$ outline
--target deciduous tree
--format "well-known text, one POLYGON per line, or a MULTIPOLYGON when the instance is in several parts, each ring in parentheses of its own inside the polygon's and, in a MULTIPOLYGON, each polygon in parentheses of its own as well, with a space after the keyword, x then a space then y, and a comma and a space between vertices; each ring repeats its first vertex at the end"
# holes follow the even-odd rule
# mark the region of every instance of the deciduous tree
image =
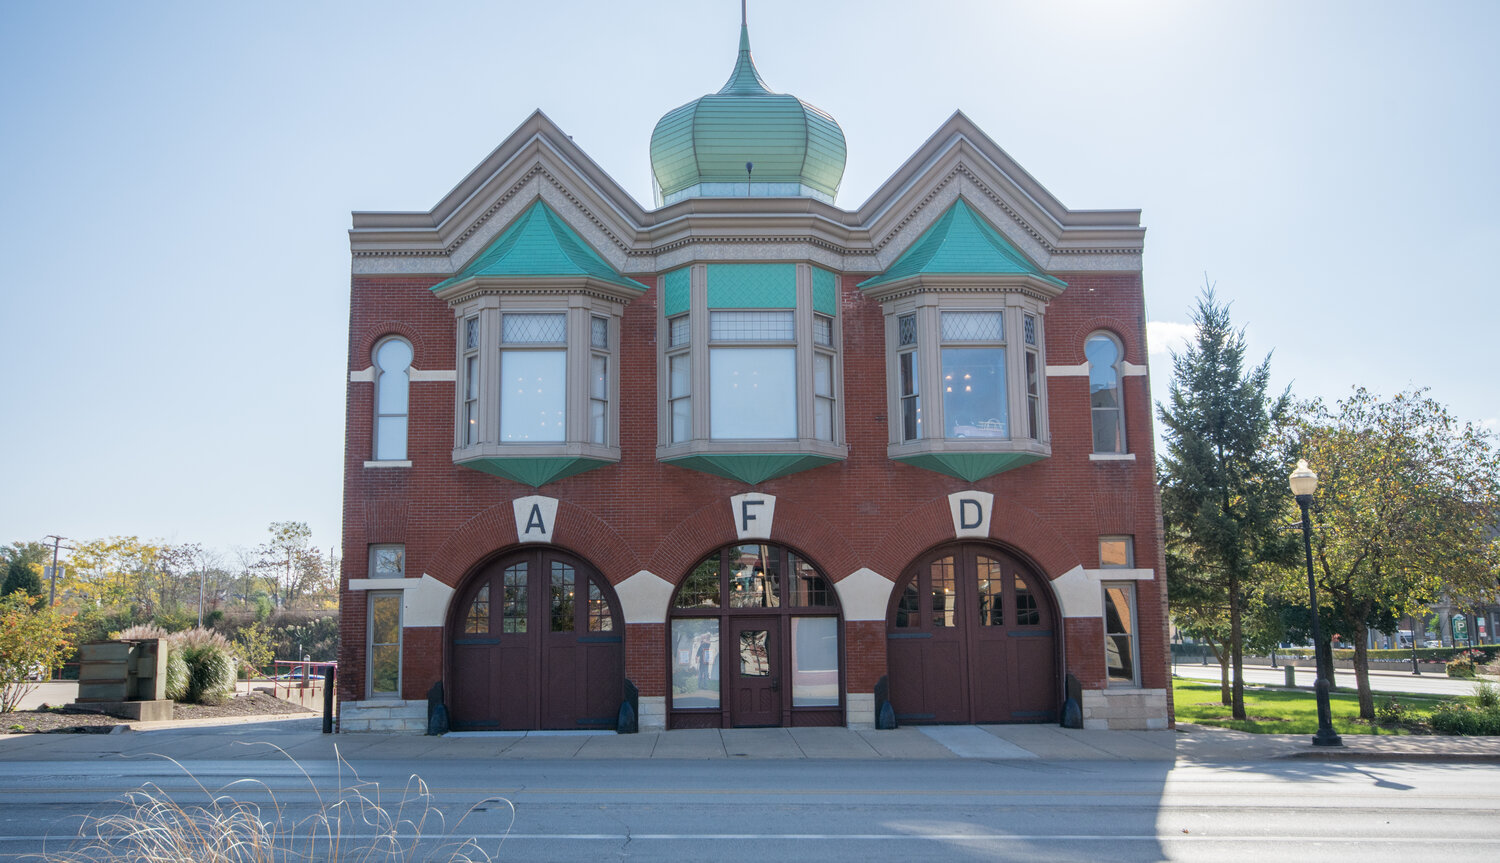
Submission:
POLYGON ((23 697, 35 688, 37 682, 62 665, 64 657, 71 647, 68 635, 72 620, 46 605, 44 600, 21 591, 0 597, 0 713, 13 712, 23 697))
POLYGON ((1300 453, 1320 476, 1313 502, 1313 555, 1319 589, 1329 597, 1337 631, 1351 637, 1362 718, 1374 719, 1366 649, 1370 619, 1416 612, 1442 594, 1468 597, 1494 592, 1497 550, 1490 533, 1500 509, 1500 461, 1490 436, 1474 424, 1461 424, 1424 390, 1404 392, 1385 400, 1360 387, 1331 409, 1316 401, 1301 409, 1300 453))

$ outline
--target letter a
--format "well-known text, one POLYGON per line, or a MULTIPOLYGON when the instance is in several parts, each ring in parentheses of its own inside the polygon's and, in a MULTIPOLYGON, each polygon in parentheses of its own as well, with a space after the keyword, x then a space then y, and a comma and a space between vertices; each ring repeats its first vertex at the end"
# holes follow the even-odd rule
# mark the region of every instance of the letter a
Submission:
POLYGON ((525 528, 524 533, 529 535, 534 526, 536 530, 544 535, 548 533, 539 504, 533 503, 525 528))

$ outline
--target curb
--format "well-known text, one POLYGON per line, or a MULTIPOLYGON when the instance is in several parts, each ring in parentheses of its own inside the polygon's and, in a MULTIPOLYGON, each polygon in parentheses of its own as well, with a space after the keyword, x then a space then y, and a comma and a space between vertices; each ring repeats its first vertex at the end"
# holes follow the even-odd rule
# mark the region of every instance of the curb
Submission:
POLYGON ((1317 750, 1290 753, 1280 756, 1280 760, 1311 760, 1329 762, 1354 761, 1367 762, 1438 763, 1500 763, 1500 751, 1474 753, 1446 752, 1382 752, 1366 750, 1339 751, 1334 750, 1317 750))
POLYGON ((305 714, 270 714, 178 720, 125 722, 115 726, 109 733, 114 734, 136 731, 140 732, 159 730, 227 726, 258 723, 313 719, 321 719, 321 714, 309 712, 305 714))

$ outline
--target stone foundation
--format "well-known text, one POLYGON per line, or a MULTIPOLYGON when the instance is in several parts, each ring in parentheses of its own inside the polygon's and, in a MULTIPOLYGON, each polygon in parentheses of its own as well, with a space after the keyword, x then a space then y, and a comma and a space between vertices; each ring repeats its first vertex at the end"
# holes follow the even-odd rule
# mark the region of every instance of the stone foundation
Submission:
POLYGON ((1082 695, 1082 708, 1084 728, 1091 730, 1165 730, 1168 726, 1166 689, 1117 689, 1113 690, 1083 690, 1082 695))
POLYGON ((639 732, 654 732, 666 730, 666 715, 665 696, 643 696, 639 698, 638 728, 639 732))
POLYGON ((343 733, 375 732, 425 734, 427 730, 427 717, 428 703, 426 699, 418 700, 381 699, 375 700, 344 702, 340 705, 339 730, 343 733))
POLYGON ((858 693, 848 692, 846 696, 846 724, 849 729, 868 730, 875 728, 875 702, 873 693, 858 693))

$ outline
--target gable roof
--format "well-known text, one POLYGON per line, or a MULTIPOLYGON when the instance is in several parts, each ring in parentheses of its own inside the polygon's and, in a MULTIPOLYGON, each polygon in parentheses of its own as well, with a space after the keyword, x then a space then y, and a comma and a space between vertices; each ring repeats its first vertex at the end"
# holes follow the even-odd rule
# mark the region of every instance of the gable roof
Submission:
POLYGON ((474 257, 459 273, 433 286, 431 290, 436 293, 473 278, 584 276, 636 291, 645 291, 647 286, 623 276, 612 267, 543 201, 537 200, 525 210, 481 252, 474 257))
POLYGON ((936 274, 1009 275, 1032 276, 1061 288, 1067 284, 1048 274, 1033 264, 992 226, 970 208, 960 196, 884 273, 859 283, 859 288, 875 287, 915 276, 936 274))

